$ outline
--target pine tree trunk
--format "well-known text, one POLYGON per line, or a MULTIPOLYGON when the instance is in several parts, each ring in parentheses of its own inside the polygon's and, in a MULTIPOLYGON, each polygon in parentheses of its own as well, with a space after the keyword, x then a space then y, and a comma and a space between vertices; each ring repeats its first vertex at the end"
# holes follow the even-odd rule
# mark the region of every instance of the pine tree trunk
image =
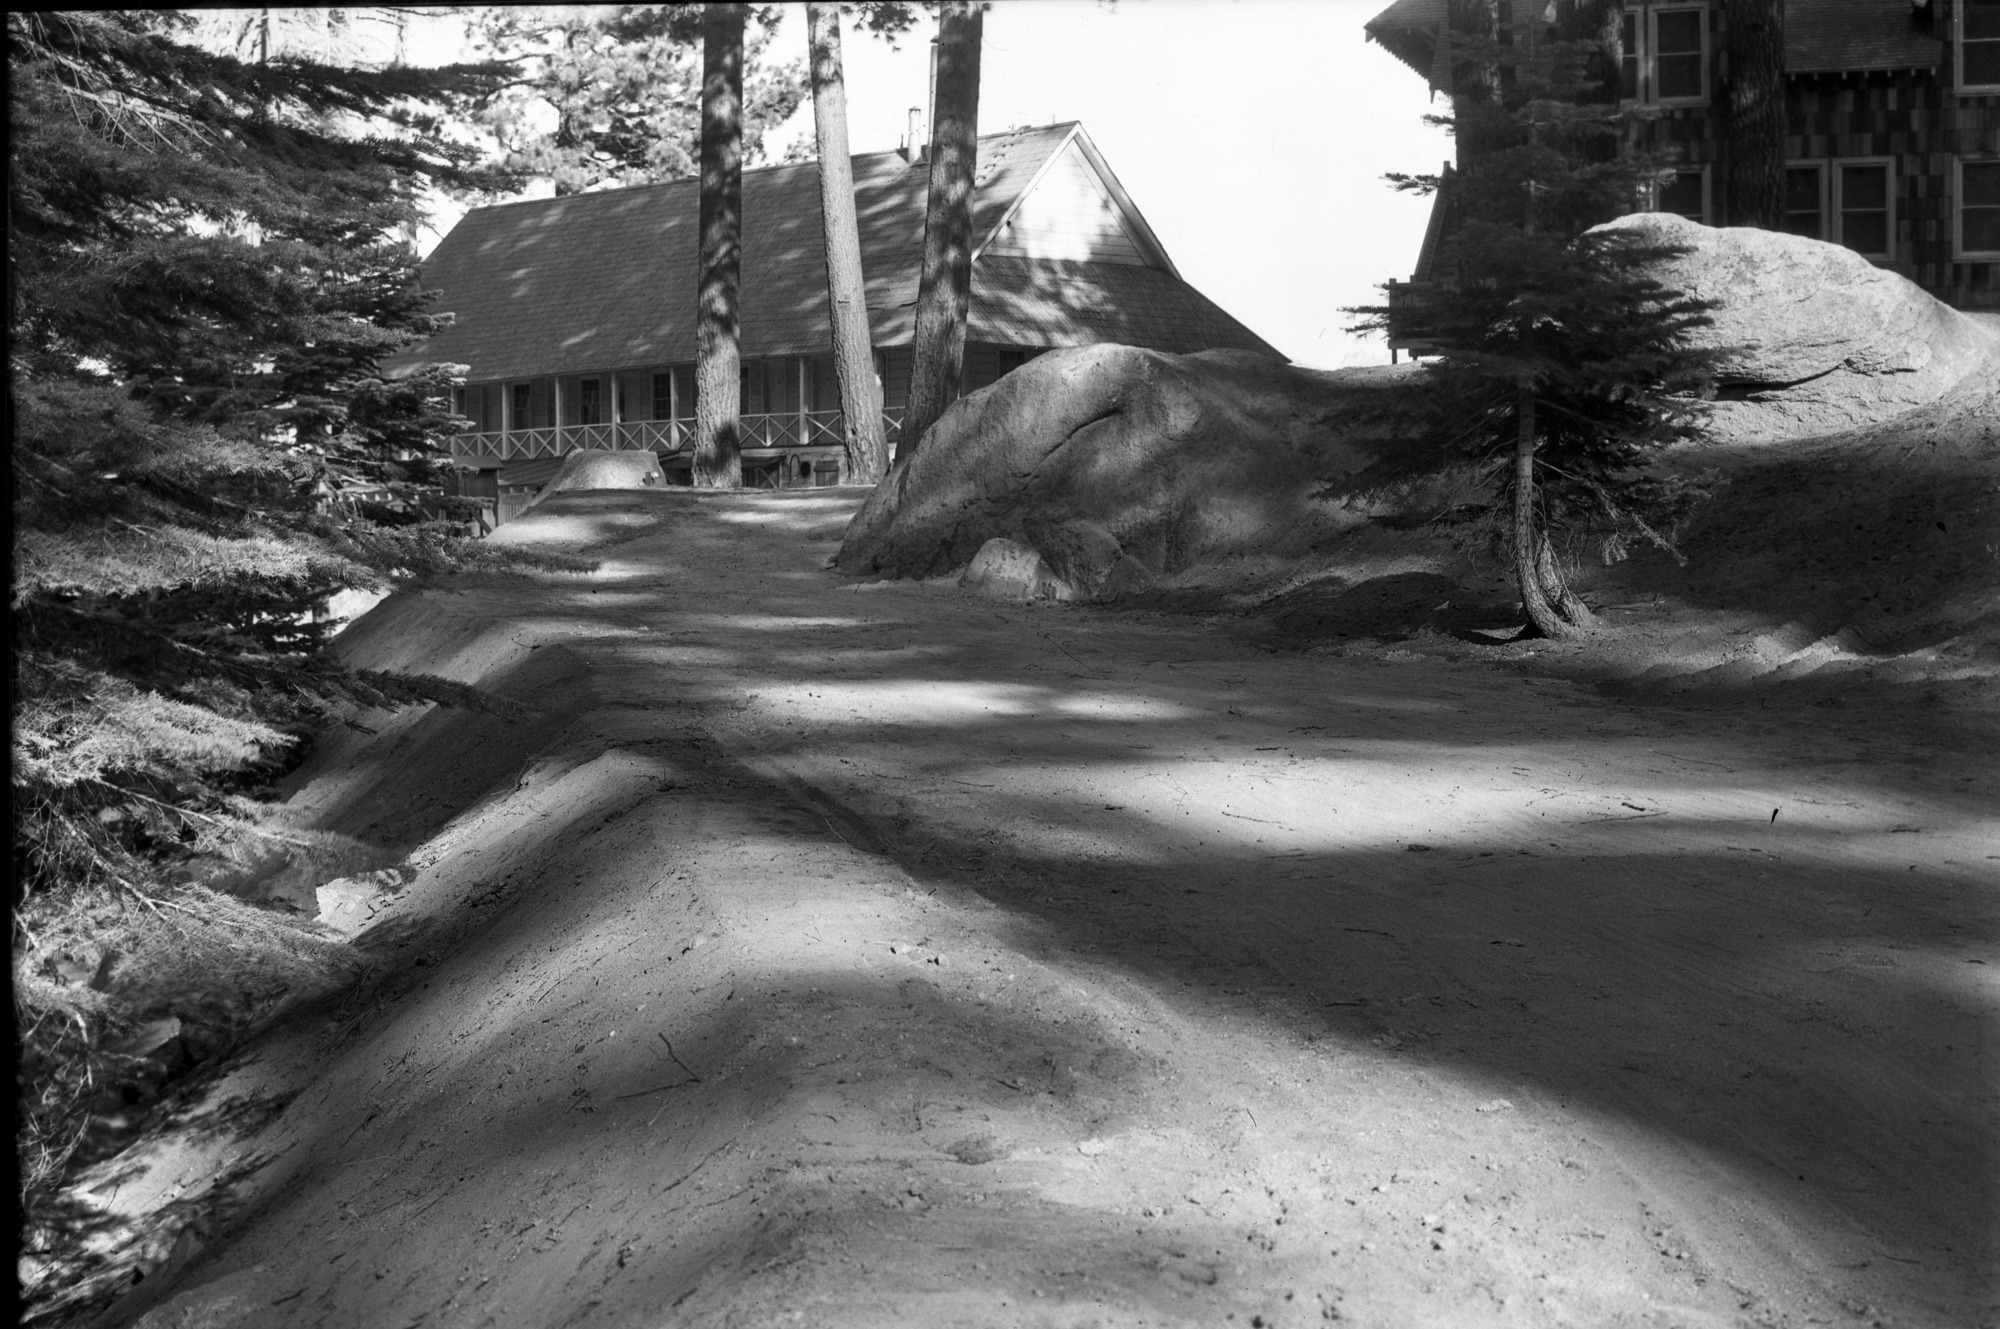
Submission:
POLYGON ((1576 630, 1549 601, 1541 574, 1546 541, 1538 526, 1535 511, 1534 461, 1536 450, 1536 404, 1532 389, 1524 384, 1518 389, 1517 410, 1519 424, 1514 461, 1513 541, 1518 585, 1524 610, 1535 632, 1545 637, 1560 638, 1576 635, 1576 630))
MULTIPOLYGON (((1586 42, 1592 46, 1587 72, 1593 87, 1578 100, 1592 104, 1615 104, 1620 100, 1622 89, 1623 31, 1624 6, 1621 0, 1557 0, 1557 35, 1560 40, 1586 42)), ((1592 150, 1590 160, 1608 159, 1616 154, 1616 141, 1592 150)))
MULTIPOLYGON (((1500 33, 1496 0, 1447 0, 1447 20, 1451 49, 1450 92, 1455 112, 1460 112, 1474 104, 1497 102, 1501 95, 1500 69, 1496 57, 1500 33)), ((1462 171, 1475 159, 1506 144, 1484 141, 1473 123, 1462 126, 1456 136, 1458 168, 1462 171)))
POLYGON ((695 446, 692 482, 701 487, 738 488, 742 482, 739 446, 740 382, 738 294, 740 282, 742 75, 746 5, 739 3, 709 4, 704 9, 699 196, 699 275, 698 282, 695 446))
POLYGON ((971 270, 971 204, 975 167, 980 63, 983 22, 982 4, 953 2, 941 5, 923 265, 915 321, 913 375, 900 436, 899 459, 912 455, 930 427, 961 392, 971 270))
POLYGON ((1595 614, 1571 587, 1556 558, 1553 544, 1543 531, 1538 538, 1537 571, 1544 595, 1565 622, 1579 629, 1589 629, 1598 623, 1595 614))
POLYGON ((888 459, 879 382, 874 371, 850 159, 838 6, 824 1, 808 4, 809 50, 833 351, 849 483, 873 485, 887 472, 888 459))
POLYGON ((1733 0, 1727 11, 1726 55, 1728 76, 1724 100, 1726 166, 1726 216, 1729 224, 1775 230, 1783 228, 1785 207, 1786 78, 1784 60, 1784 0, 1733 0))

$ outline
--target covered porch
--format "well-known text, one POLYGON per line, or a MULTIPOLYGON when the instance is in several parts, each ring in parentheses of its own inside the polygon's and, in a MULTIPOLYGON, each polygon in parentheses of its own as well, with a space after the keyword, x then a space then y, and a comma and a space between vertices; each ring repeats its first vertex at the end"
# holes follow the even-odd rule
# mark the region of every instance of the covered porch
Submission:
MULTIPOLYGON (((670 473, 676 464, 685 468, 694 444, 694 422, 690 420, 639 420, 488 431, 471 429, 454 436, 451 448, 452 462, 464 469, 497 469, 540 459, 557 460, 578 449, 646 450, 658 453, 670 473)), ((842 454, 845 423, 840 410, 765 414, 739 416, 739 446, 746 464, 801 450, 838 457, 842 454)), ((893 447, 899 436, 901 409, 883 412, 887 437, 893 447)))

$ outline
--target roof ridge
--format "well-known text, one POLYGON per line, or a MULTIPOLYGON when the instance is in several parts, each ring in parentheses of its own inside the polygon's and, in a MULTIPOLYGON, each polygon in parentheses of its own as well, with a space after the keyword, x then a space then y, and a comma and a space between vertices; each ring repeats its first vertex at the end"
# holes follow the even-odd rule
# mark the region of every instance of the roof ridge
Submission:
MULTIPOLYGON (((642 190, 672 188, 698 182, 698 175, 688 175, 674 180, 649 182, 588 191, 578 194, 510 199, 482 205, 468 210, 468 214, 534 204, 569 203, 618 195, 642 190)), ((978 136, 978 143, 1060 129, 1065 133, 1082 122, 1073 119, 1043 125, 1021 126, 978 136)), ((745 170, 742 174, 745 178, 818 165, 817 157, 810 160, 774 163, 745 170)), ((900 155, 901 148, 849 154, 852 161, 900 155)))

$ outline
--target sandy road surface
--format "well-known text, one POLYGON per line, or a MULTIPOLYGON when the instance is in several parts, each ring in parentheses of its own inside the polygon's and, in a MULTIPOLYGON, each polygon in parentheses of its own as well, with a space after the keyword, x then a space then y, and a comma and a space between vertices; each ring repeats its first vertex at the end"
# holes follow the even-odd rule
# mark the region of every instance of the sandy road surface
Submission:
POLYGON ((1961 1325, 2000 1322, 1996 895, 2000 766, 1980 735, 1917 711, 1637 708, 1534 673, 1528 647, 1488 664, 1433 660, 1403 649, 1276 655, 1188 617, 994 605, 941 583, 852 585, 820 569, 856 499, 846 494, 702 497, 685 493, 564 496, 512 536, 600 550, 596 576, 440 589, 390 602, 349 636, 356 661, 469 678, 543 708, 532 724, 449 712, 365 718, 300 773, 294 817, 406 851, 414 878, 365 938, 386 977, 359 999, 264 1041, 211 1095, 270 1099, 271 1120, 241 1144, 166 1152, 134 1192, 187 1184, 221 1152, 257 1165, 180 1288, 230 1324, 455 1325, 1961 1325))

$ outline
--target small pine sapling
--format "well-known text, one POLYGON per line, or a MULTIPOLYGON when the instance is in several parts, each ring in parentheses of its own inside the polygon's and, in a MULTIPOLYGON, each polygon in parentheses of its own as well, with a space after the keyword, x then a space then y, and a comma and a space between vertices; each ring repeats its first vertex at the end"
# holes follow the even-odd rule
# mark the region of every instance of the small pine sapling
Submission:
MULTIPOLYGON (((1708 323, 1707 305, 1668 288, 1648 274, 1677 251, 1601 223, 1637 208, 1659 176, 1657 165, 1625 151, 1625 125, 1639 112, 1603 95, 1601 51, 1594 41, 1564 40, 1532 20, 1495 33, 1454 33, 1454 113, 1437 119, 1459 138, 1461 163, 1448 184, 1454 218, 1450 274, 1418 299, 1358 309, 1357 331, 1384 331, 1437 357, 1395 407, 1444 455, 1471 461, 1487 480, 1484 515, 1508 550, 1530 632, 1551 637, 1576 636, 1596 623, 1565 571, 1567 549, 1593 536, 1606 559, 1617 560, 1636 539, 1675 552, 1672 535, 1702 491, 1700 484, 1647 469, 1652 452, 1694 434, 1716 356, 1691 346, 1690 333, 1708 323)), ((1393 176, 1393 187, 1424 192, 1444 184, 1438 177, 1393 176)))

